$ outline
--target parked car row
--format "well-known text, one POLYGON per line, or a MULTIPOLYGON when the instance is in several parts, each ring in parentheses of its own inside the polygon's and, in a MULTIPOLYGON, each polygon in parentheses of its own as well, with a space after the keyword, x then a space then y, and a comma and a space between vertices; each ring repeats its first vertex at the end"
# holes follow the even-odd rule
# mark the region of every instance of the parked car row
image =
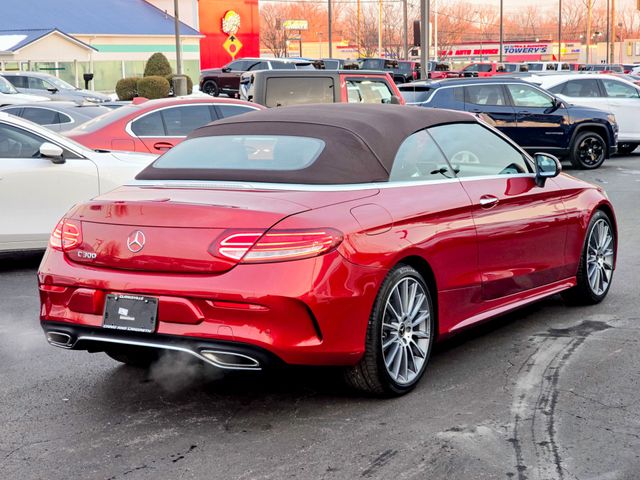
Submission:
MULTIPOLYGON (((26 94, 35 95, 44 99, 67 101, 100 103, 104 102, 108 102, 112 99, 107 95, 92 91, 78 88, 53 75, 40 72, 22 71, 0 71, 0 77, 11 83, 18 92, 26 94)), ((0 98, 0 105, 4 104, 0 98)))
POLYGON ((596 169, 612 154, 617 151, 618 125, 615 117, 605 111, 592 108, 575 106, 552 95, 542 89, 523 80, 494 77, 485 79, 460 79, 407 84, 399 87, 408 103, 422 107, 441 108, 471 112, 481 117, 504 133, 529 152, 545 152, 569 158, 575 168, 596 169))

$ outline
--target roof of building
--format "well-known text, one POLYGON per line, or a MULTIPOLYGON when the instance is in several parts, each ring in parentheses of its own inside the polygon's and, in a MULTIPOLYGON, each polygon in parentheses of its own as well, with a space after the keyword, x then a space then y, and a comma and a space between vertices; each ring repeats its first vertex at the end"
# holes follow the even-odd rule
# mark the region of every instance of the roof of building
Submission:
MULTIPOLYGON (((191 139, 214 136, 265 135, 309 137, 322 140, 325 146, 314 162, 304 168, 295 170, 262 169, 170 168, 164 167, 156 168, 154 162, 135 177, 141 180, 210 180, 310 184, 350 184, 388 181, 395 157, 401 144, 409 135, 431 126, 452 123, 469 123, 478 122, 475 117, 465 112, 425 108, 412 108, 399 105, 355 104, 337 103, 333 104, 301 105, 261 110, 219 120, 192 132, 185 143, 191 139)), ((182 152, 187 146, 175 151, 182 152)))
POLYGON ((55 28, 51 29, 36 29, 14 30, 8 30, 0 31, 0 52, 15 52, 51 34, 58 34, 81 46, 91 50, 96 50, 95 48, 60 30, 55 28))
MULTIPOLYGON (((59 2, 51 2, 51 0, 22 0, 18 2, 5 2, 0 17, 0 34, 19 28, 25 30, 45 30, 58 29, 73 35, 81 34, 130 35, 174 35, 174 17, 143 0, 66 0, 59 2)), ((199 35, 198 31, 181 22, 180 32, 184 35, 199 35)))

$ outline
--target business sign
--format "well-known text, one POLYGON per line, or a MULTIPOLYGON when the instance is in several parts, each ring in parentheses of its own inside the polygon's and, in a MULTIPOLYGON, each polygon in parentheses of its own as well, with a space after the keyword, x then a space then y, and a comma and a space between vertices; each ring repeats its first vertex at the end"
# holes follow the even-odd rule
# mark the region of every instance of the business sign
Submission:
MULTIPOLYGON (((498 56, 500 51, 499 45, 490 44, 488 45, 472 45, 461 47, 454 47, 448 51, 444 50, 439 52, 440 56, 455 57, 486 56, 498 56)), ((525 55, 538 56, 552 54, 550 44, 517 44, 505 44, 503 47, 503 55, 525 55)))
POLYGON ((286 30, 308 30, 308 21, 306 20, 285 20, 283 23, 283 29, 286 30))
POLYGON ((547 44, 512 44, 508 45, 504 45, 504 55, 541 55, 550 54, 550 46, 547 44))

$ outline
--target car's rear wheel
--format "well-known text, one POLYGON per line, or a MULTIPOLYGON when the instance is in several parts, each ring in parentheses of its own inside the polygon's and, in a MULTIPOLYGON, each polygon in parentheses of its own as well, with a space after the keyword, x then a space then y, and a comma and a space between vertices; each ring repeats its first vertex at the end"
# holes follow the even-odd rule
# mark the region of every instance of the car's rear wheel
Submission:
POLYGON ((587 231, 577 275, 577 285, 571 289, 563 292, 563 296, 569 303, 588 304, 600 303, 606 296, 610 288, 614 269, 616 239, 611 219, 602 211, 598 209, 591 219, 587 231))
POLYGON ((147 368, 159 358, 159 352, 153 349, 143 347, 123 346, 117 346, 104 351, 108 356, 117 361, 136 368, 147 368))
POLYGON ((628 155, 637 149, 636 148, 640 145, 637 143, 619 143, 618 146, 618 154, 623 155, 628 155))
POLYGON ((214 81, 212 80, 208 80, 203 83, 202 91, 207 94, 215 97, 219 96, 220 92, 218 84, 214 81))
POLYGON ((404 394, 413 389, 424 373, 431 353, 434 338, 435 318, 430 290, 420 273, 409 265, 399 265, 390 272, 383 283, 377 297, 369 320, 364 355, 358 364, 345 370, 345 378, 352 387, 369 394, 384 396, 395 396, 404 394))
POLYGON ((607 151, 607 146, 602 136, 596 132, 588 131, 578 134, 574 140, 571 150, 570 160, 574 168, 585 169, 592 169, 599 168, 605 160, 607 151))

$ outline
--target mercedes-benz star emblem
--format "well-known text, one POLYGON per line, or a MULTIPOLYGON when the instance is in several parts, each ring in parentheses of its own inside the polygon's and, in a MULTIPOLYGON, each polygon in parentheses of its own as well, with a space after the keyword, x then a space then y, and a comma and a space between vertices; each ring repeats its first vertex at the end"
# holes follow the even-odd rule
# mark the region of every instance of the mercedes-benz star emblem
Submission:
POLYGON ((127 239, 127 248, 133 253, 137 253, 141 251, 144 247, 146 240, 144 233, 140 230, 136 230, 129 235, 127 239))

